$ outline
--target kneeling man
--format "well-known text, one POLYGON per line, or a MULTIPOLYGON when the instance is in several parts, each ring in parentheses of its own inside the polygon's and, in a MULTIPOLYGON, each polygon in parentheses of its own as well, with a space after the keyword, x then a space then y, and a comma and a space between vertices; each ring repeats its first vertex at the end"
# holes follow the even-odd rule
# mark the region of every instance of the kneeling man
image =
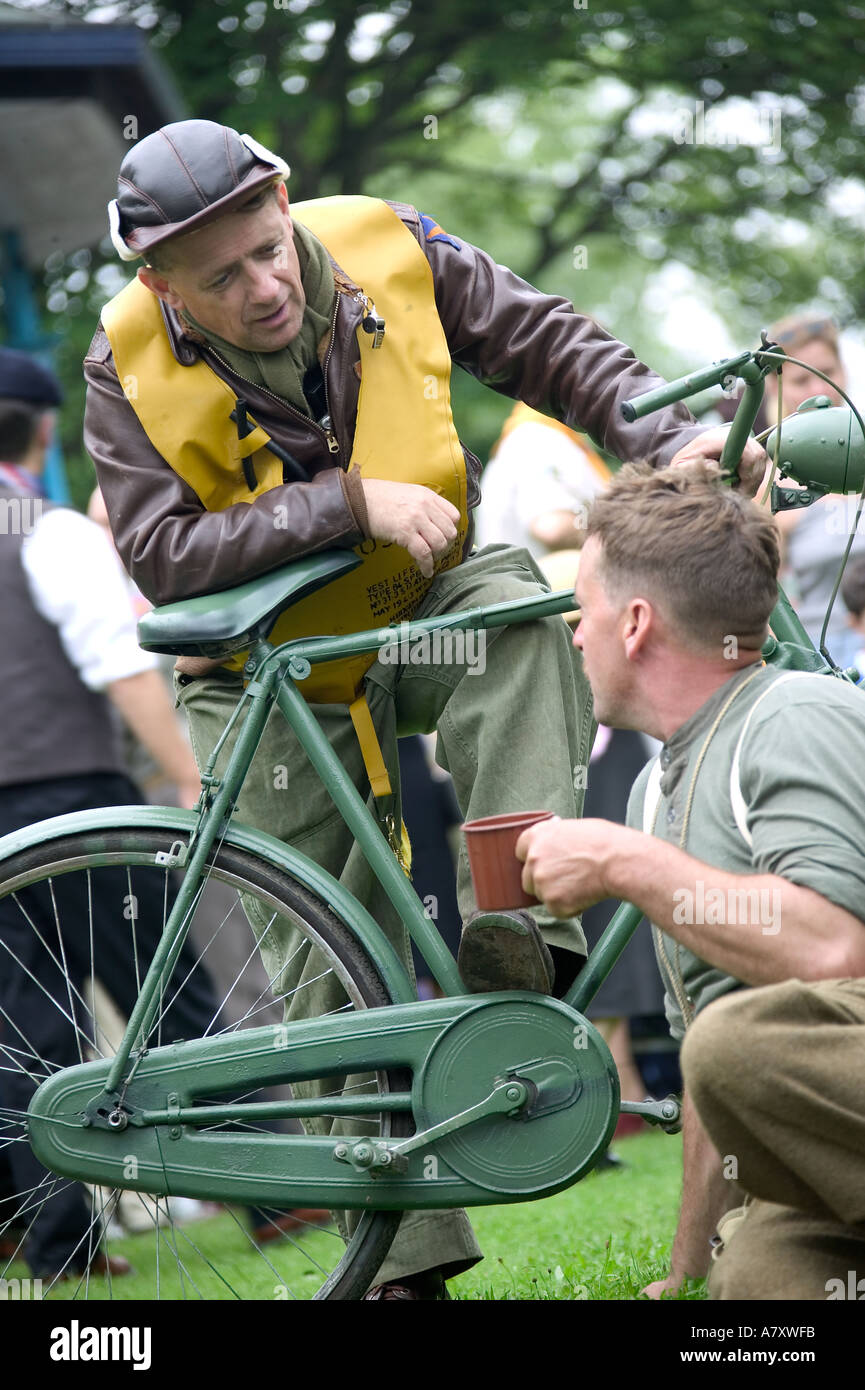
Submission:
POLYGON ((683 1203, 668 1277, 644 1291, 653 1298, 707 1272, 712 1244, 716 1245, 709 1293, 724 1299, 819 1299, 848 1296, 849 1272, 865 1274, 865 1099, 861 1073, 865 1032, 865 779, 865 699, 859 689, 825 675, 780 672, 763 664, 761 654, 777 592, 778 546, 774 521, 746 497, 720 485, 711 464, 653 472, 628 466, 591 507, 576 593, 582 616, 576 634, 600 722, 647 733, 662 741, 661 753, 634 783, 626 827, 598 820, 555 820, 530 828, 517 844, 525 885, 556 915, 569 916, 608 896, 633 902, 653 921, 672 1035, 682 1040, 685 1087, 683 1203), (722 1221, 723 1246, 714 1238, 720 1219, 741 1197, 733 1179, 746 1194, 744 1208, 722 1221))

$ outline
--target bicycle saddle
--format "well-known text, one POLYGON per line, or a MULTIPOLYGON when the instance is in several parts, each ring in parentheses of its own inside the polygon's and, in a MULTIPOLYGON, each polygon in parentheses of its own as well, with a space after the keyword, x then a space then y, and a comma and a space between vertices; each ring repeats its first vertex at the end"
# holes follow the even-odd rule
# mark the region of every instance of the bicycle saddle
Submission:
POLYGON ((138 622, 139 645, 146 651, 175 655, 191 655, 221 659, 268 635, 279 615, 292 604, 357 567, 362 561, 352 550, 330 550, 299 560, 240 585, 213 594, 203 595, 154 608, 138 622))

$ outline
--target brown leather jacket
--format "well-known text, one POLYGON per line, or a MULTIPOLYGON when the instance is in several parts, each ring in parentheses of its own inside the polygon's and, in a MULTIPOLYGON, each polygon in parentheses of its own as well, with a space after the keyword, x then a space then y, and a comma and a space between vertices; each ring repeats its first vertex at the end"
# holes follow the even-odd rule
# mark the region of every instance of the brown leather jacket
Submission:
MULTIPOLYGON (((326 366, 327 400, 340 453, 329 453, 322 429, 268 392, 236 376, 203 342, 184 331, 175 313, 162 305, 166 330, 178 362, 189 365, 201 355, 247 402, 252 417, 308 470, 310 481, 286 483, 250 504, 240 502, 220 512, 210 512, 149 442, 117 377, 108 341, 100 323, 83 365, 88 388, 83 440, 94 462, 120 557, 145 596, 156 605, 233 586, 301 556, 332 547, 355 547, 369 534, 359 474, 349 473, 359 389, 359 354, 356 335, 364 310, 355 286, 336 268, 338 295, 333 340, 326 366), (272 518, 278 504, 283 521, 277 529, 272 518)), ((427 255, 432 270, 437 307, 454 362, 500 393, 523 401, 592 435, 617 457, 626 460, 644 458, 659 467, 701 429, 684 406, 676 406, 628 426, 619 414, 619 401, 657 385, 660 380, 625 347, 562 298, 544 295, 472 245, 427 238, 414 207, 391 203, 427 255)), ((466 449, 470 509, 480 501, 478 460, 466 449)))

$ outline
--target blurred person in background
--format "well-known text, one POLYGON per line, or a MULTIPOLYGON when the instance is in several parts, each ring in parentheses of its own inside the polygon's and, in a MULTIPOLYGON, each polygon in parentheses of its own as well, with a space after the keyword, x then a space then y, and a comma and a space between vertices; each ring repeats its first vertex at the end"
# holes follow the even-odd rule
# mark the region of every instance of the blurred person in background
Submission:
MULTIPOLYGON (((805 507, 777 512, 776 519, 782 542, 782 582, 789 587, 789 596, 813 642, 819 646, 824 619, 856 510, 858 495, 843 497, 830 494, 805 507)), ((834 407, 844 404, 839 393, 807 367, 822 371, 845 390, 848 380, 840 354, 838 326, 829 316, 814 312, 791 315, 772 325, 767 335, 789 354, 808 365, 788 364, 782 368, 780 407, 785 418, 796 411, 808 397, 826 395, 834 407)), ((833 607, 826 634, 827 650, 842 669, 853 664, 860 642, 850 627, 839 592, 833 607)), ((774 373, 766 377, 765 408, 770 425, 778 421, 779 400, 778 375, 774 373)), ((863 514, 850 556, 865 553, 865 518, 863 514)))
POLYGON ((865 555, 860 554, 851 560, 846 569, 840 592, 848 613, 848 623, 855 636, 856 648, 852 663, 859 672, 861 677, 865 678, 865 555))
POLYGON ((554 551, 580 548, 588 505, 609 481, 610 470, 585 435, 519 401, 508 416, 482 476, 482 499, 476 515, 476 539, 479 547, 500 542, 525 547, 538 559, 554 551))
MULTIPOLYGON (((6 674, 0 696, 0 836, 52 816, 104 806, 141 803, 141 795, 126 774, 111 709, 117 709, 189 806, 197 799, 201 786, 194 758, 178 727, 155 658, 139 649, 123 572, 101 529, 76 511, 43 500, 40 481, 62 392, 55 376, 23 352, 0 347, 0 576, 4 600, 0 608, 0 637, 6 674)), ((0 906, 0 1105, 7 1111, 25 1112, 34 1089, 26 1071, 76 1064, 81 1058, 77 1033, 90 1036, 86 1013, 58 1029, 58 1009, 75 1012, 69 984, 82 989, 90 974, 91 916, 103 986, 127 1014, 138 993, 133 941, 122 917, 122 892, 111 894, 111 902, 80 903, 81 938, 57 940, 56 914, 45 885, 16 894, 27 913, 7 902, 0 906), (38 940, 38 924, 68 969, 69 978, 38 940)), ((3 1200, 33 1189, 49 1177, 26 1143, 9 1142, 0 1151, 0 1267, 22 1253, 35 1276, 50 1280, 81 1274, 86 1267, 115 1276, 129 1271, 124 1258, 100 1252, 90 1204, 79 1184, 64 1184, 25 1232, 4 1224, 3 1200)), ((166 1015, 165 1039, 200 1032, 213 1017, 215 1004, 201 972, 189 1000, 166 1015)), ((159 935, 148 938, 148 904, 144 901, 136 927, 138 949, 148 961, 159 935)), ((52 889, 59 903, 73 891, 69 879, 58 878, 52 889)), ((151 919, 162 922, 162 896, 151 919)))

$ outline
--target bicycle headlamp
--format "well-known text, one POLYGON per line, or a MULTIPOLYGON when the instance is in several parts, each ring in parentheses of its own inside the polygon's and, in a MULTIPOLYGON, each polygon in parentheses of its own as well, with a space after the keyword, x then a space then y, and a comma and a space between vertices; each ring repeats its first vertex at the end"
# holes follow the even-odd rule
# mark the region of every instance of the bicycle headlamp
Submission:
MULTIPOLYGON (((855 493, 861 491, 865 477, 865 437, 855 417, 847 407, 831 407, 826 396, 805 401, 794 415, 783 421, 780 427, 779 468, 784 475, 805 486, 834 493, 855 493), (815 403, 822 400, 825 405, 815 403)), ((765 448, 771 460, 775 458, 778 432, 776 427, 765 441, 765 448)))

